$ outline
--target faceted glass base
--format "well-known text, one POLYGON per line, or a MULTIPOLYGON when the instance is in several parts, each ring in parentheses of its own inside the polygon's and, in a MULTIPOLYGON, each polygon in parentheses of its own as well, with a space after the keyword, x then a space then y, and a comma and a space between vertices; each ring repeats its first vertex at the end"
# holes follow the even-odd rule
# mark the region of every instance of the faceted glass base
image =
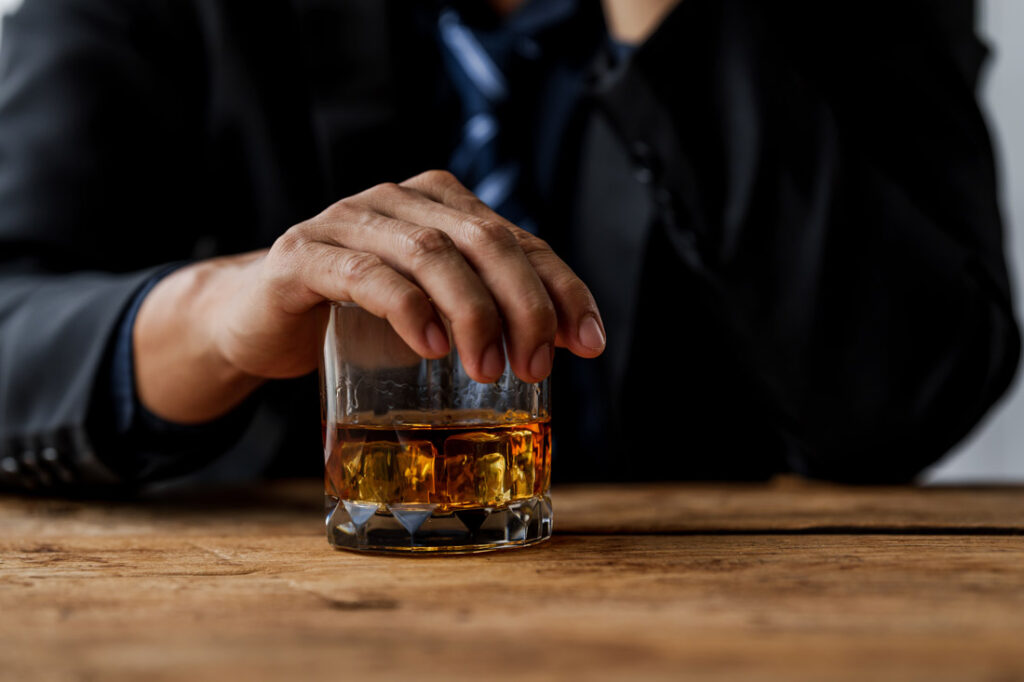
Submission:
POLYGON ((390 505, 339 499, 331 495, 325 495, 327 539, 336 548, 379 552, 468 553, 526 546, 550 538, 552 531, 552 511, 550 498, 546 495, 516 501, 499 508, 480 508, 449 510, 439 510, 439 505, 408 503, 390 505))

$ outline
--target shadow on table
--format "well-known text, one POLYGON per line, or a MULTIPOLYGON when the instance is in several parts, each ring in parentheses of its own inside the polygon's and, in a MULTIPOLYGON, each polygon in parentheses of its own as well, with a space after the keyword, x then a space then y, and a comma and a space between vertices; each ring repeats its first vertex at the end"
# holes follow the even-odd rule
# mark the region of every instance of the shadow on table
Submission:
POLYGON ((292 481, 260 482, 244 485, 212 486, 145 492, 130 495, 122 492, 116 496, 80 495, 73 498, 18 494, 0 494, 0 528, 16 519, 62 524, 70 529, 83 524, 92 528, 116 525, 123 530, 128 524, 137 530, 142 526, 166 527, 175 526, 199 531, 230 522, 240 533, 257 532, 322 532, 323 494, 320 480, 296 480, 292 481))

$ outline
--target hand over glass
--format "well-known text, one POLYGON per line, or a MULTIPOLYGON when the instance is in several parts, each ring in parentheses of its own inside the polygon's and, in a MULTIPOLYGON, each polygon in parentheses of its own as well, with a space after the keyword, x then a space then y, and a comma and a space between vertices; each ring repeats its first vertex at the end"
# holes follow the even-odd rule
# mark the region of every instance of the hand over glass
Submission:
POLYGON ((515 376, 508 366, 495 383, 478 383, 468 376, 455 350, 438 359, 424 359, 411 349, 387 322, 354 304, 334 303, 331 307, 321 370, 325 453, 325 495, 328 541, 337 548, 389 552, 471 552, 525 546, 549 538, 553 527, 550 488, 551 448, 548 380, 530 384, 515 376))

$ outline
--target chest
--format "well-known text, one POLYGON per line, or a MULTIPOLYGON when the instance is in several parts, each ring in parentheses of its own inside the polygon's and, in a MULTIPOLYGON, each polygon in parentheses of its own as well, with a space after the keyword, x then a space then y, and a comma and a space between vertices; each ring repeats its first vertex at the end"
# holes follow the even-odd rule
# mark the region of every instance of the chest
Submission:
POLYGON ((202 162, 207 193, 217 210, 245 225, 220 250, 257 247, 269 243, 288 227, 321 211, 332 202, 383 181, 399 181, 425 169, 445 166, 457 117, 454 101, 441 78, 438 51, 414 3, 400 0, 279 0, 240 7, 231 2, 196 3, 196 29, 205 59, 203 63, 206 157, 202 162))

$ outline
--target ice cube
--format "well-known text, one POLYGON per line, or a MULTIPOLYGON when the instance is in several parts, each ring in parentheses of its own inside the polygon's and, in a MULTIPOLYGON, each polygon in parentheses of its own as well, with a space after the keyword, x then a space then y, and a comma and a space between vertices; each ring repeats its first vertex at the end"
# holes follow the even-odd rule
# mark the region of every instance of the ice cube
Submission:
POLYGON ((341 499, 352 499, 355 495, 355 490, 357 486, 358 472, 361 466, 360 459, 363 443, 362 441, 341 441, 335 445, 326 462, 325 471, 326 492, 341 499))
POLYGON ((401 450, 396 453, 394 461, 395 471, 394 475, 398 484, 399 493, 396 501, 406 503, 417 502, 430 503, 435 493, 435 473, 434 469, 435 455, 434 446, 428 441, 407 441, 402 444, 401 450))
POLYGON ((371 441, 363 444, 361 452, 357 460, 352 460, 352 478, 356 492, 356 499, 369 502, 387 503, 397 499, 399 492, 397 478, 394 473, 396 456, 402 447, 397 443, 385 441, 371 441))
POLYGON ((483 455, 476 460, 476 492, 478 501, 487 506, 501 505, 508 502, 511 496, 511 483, 507 463, 507 457, 503 454, 495 452, 483 455))
POLYGON ((430 502, 435 489, 434 478, 434 463, 435 451, 430 441, 409 441, 398 443, 387 441, 372 441, 363 444, 358 458, 350 460, 349 471, 357 499, 387 504, 405 502, 430 502))
POLYGON ((538 449, 536 461, 541 475, 538 477, 536 494, 541 495, 547 494, 550 489, 551 483, 551 452, 550 431, 543 431, 538 436, 536 446, 538 449))
POLYGON ((497 506, 508 502, 511 495, 511 479, 508 464, 510 441, 504 436, 483 432, 470 432, 449 437, 445 442, 445 501, 456 506, 470 506, 475 504, 487 506, 497 506))
POLYGON ((507 433, 510 445, 511 481, 511 495, 513 499, 524 499, 532 497, 534 493, 537 466, 535 459, 537 455, 534 439, 534 432, 528 429, 520 429, 507 433))

